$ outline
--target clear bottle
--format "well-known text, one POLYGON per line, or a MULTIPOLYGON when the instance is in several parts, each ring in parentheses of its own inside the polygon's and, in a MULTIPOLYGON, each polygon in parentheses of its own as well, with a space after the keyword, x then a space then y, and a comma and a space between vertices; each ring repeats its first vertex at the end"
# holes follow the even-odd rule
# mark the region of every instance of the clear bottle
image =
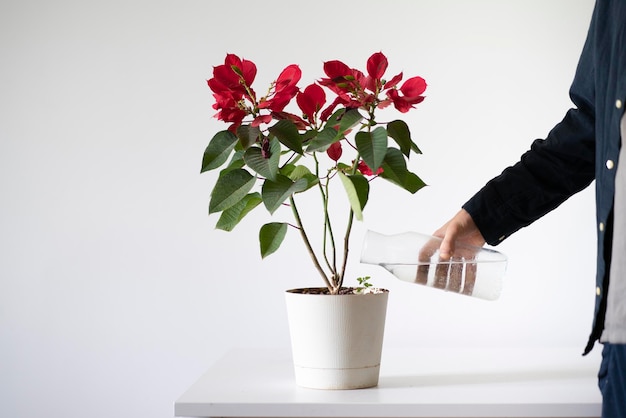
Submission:
POLYGON ((407 232, 394 235, 386 235, 371 231, 366 232, 361 257, 361 263, 380 265, 401 280, 487 300, 495 300, 499 298, 503 287, 503 278, 508 260, 505 255, 495 250, 458 243, 456 244, 454 253, 450 259, 443 261, 439 256, 440 238, 415 232, 407 232))

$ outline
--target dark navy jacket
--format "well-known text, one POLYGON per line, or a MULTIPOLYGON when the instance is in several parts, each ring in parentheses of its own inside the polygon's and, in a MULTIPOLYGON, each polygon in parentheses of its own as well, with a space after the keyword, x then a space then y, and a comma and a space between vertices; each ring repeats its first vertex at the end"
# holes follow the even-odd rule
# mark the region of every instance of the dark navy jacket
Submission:
POLYGON ((612 215, 615 173, 620 145, 620 122, 626 103, 626 0, 597 0, 587 37, 570 90, 570 97, 575 107, 569 110, 562 121, 551 130, 545 139, 536 140, 517 163, 492 180, 463 206, 470 214, 489 245, 496 245, 514 232, 539 218, 588 185, 595 179, 598 235, 596 291, 596 300, 593 327, 585 353, 589 352, 600 335, 604 325, 612 236, 612 215))

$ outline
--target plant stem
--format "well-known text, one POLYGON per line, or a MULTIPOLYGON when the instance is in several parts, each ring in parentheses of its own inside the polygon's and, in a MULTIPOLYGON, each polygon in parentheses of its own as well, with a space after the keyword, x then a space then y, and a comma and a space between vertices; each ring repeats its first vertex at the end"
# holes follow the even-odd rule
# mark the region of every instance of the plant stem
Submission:
POLYGON ((325 227, 324 244, 325 256, 326 254, 326 236, 330 237, 330 242, 332 254, 332 266, 329 266, 332 273, 331 281, 333 281, 333 285, 337 286, 337 261, 336 263, 337 255, 336 256, 337 251, 331 222, 328 210, 329 192, 329 179, 325 183, 324 204, 324 221, 325 227))
MULTIPOLYGON (((338 287, 340 288, 343 284, 345 273, 347 266, 349 251, 349 242, 353 223, 354 215, 354 211, 350 208, 346 231, 344 237, 344 242, 343 263, 341 273, 338 279, 338 287)), ((360 154, 358 152, 353 166, 351 170, 351 174, 353 175, 357 172, 358 166, 358 162, 360 158, 360 154)))
MULTIPOLYGON (((322 239, 323 244, 322 253, 325 262, 331 274, 330 281, 333 287, 338 289, 337 271, 336 256, 336 248, 333 231, 328 211, 329 190, 330 174, 330 170, 327 174, 325 186, 322 186, 321 182, 318 182, 318 187, 321 195, 324 217, 324 225, 322 239), (330 261, 328 256, 327 241, 330 237, 330 244, 332 251, 332 264, 330 261)), ((319 162, 316 155, 314 153, 313 157, 315 161, 315 174, 319 179, 319 162)))
POLYGON ((347 265, 349 249, 349 241, 351 233, 352 225, 353 225, 354 213, 352 209, 350 209, 349 217, 346 232, 344 238, 344 245, 343 264, 340 276, 339 276, 337 285, 339 289, 343 284, 343 281, 347 265))
POLYGON ((310 256, 316 268, 322 277, 328 288, 331 294, 336 294, 337 290, 331 283, 325 273, 319 262, 317 257, 311 245, 305 230, 294 200, 293 195, 289 197, 291 207, 302 238, 310 256))

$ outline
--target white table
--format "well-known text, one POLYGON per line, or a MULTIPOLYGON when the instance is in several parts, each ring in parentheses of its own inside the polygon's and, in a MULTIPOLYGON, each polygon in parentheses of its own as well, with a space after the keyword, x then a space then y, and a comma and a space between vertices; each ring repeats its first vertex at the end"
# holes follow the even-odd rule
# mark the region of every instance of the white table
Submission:
POLYGON ((325 391, 297 387, 294 382, 290 353, 286 350, 239 350, 231 352, 212 367, 175 402, 175 415, 179 417, 460 417, 599 417, 601 413, 601 397, 597 387, 596 375, 599 367, 601 347, 597 347, 588 357, 582 357, 580 347, 557 349, 384 349, 379 384, 376 388, 342 391, 325 391))

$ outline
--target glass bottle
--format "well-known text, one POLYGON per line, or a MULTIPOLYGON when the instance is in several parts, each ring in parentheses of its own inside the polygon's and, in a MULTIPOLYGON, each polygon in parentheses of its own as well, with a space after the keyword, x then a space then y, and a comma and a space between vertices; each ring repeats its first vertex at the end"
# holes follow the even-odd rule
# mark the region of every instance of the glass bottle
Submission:
POLYGON ((386 235, 371 231, 366 232, 361 257, 362 263, 382 266, 400 280, 487 300, 495 300, 499 298, 503 287, 503 278, 507 263, 507 256, 495 250, 456 243, 455 250, 450 259, 440 260, 439 249, 442 239, 415 232, 408 232, 392 235, 386 235))

